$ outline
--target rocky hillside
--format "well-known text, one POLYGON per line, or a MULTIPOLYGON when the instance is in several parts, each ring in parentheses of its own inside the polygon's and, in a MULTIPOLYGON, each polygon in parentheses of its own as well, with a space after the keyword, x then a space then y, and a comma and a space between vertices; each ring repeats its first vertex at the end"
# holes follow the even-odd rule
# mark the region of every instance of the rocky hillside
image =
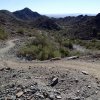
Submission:
POLYGON ((52 20, 48 17, 41 15, 39 13, 31 11, 29 8, 24 8, 23 10, 12 12, 5 10, 0 10, 0 27, 4 28, 7 33, 15 33, 20 29, 27 29, 25 30, 29 29, 32 30, 33 28, 44 29, 52 30, 50 29, 54 30, 58 30, 59 28, 59 27, 56 23, 56 22, 52 20))
POLYGON ((95 38, 100 39, 100 14, 98 14, 95 16, 90 16, 84 15, 86 16, 80 15, 76 17, 71 17, 71 16, 63 18, 50 18, 46 16, 40 15, 39 13, 35 12, 34 12, 28 8, 24 8, 24 9, 18 11, 12 12, 10 12, 6 10, 0 10, 0 26, 4 28, 8 33, 12 33, 13 30, 16 33, 17 30, 21 28, 26 28, 26 30, 30 29, 32 32, 32 29, 36 28, 38 31, 38 29, 43 30, 47 30, 53 34, 55 35, 55 32, 59 34, 60 34, 60 36, 68 38, 77 39, 75 38, 82 39, 93 39, 95 38), (51 31, 52 30, 54 31, 51 31))
POLYGON ((96 38, 100 39, 100 33, 99 35, 100 31, 99 29, 100 23, 100 19, 99 14, 96 16, 90 16, 84 15, 86 16, 80 15, 76 17, 68 17, 57 19, 57 21, 60 25, 64 27, 65 31, 63 35, 69 35, 70 33, 70 37, 76 38, 87 39, 91 39, 96 38))
POLYGON ((99 28, 100 28, 100 13, 98 14, 97 15, 95 18, 96 27, 99 28))
POLYGON ((18 18, 24 20, 33 20, 42 16, 43 15, 38 14, 40 13, 34 12, 28 8, 24 8, 24 9, 17 11, 13 12, 14 15, 18 18))

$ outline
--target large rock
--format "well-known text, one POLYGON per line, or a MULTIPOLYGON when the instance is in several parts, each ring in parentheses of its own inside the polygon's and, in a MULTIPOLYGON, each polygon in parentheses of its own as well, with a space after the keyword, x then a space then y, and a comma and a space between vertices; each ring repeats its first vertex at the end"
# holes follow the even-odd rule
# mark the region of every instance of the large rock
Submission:
POLYGON ((51 86, 55 86, 58 82, 58 78, 56 77, 54 77, 51 82, 51 86))
POLYGON ((84 71, 81 72, 85 75, 88 75, 88 72, 84 71))
POLYGON ((21 91, 16 94, 17 97, 21 97, 24 93, 25 92, 21 91))
POLYGON ((62 97, 58 95, 55 97, 58 99, 62 99, 62 97))
POLYGON ((60 57, 54 57, 56 58, 51 58, 50 61, 62 60, 61 59, 60 57))

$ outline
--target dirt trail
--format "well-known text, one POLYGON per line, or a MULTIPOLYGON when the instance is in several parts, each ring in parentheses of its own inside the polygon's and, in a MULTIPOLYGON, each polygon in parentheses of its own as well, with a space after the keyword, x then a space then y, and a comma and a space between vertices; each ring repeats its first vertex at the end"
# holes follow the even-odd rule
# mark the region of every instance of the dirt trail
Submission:
MULTIPOLYGON (((2 66, 6 66, 4 65, 14 68, 19 68, 17 69, 23 68, 25 69, 29 67, 30 66, 34 66, 32 67, 36 66, 39 67, 44 66, 48 66, 46 67, 51 68, 53 67, 58 70, 63 70, 72 69, 76 69, 82 71, 86 71, 91 74, 95 75, 100 78, 100 63, 92 62, 88 62, 80 60, 63 60, 55 61, 41 62, 21 62, 15 61, 15 62, 9 59, 10 60, 4 60, 3 58, 3 62, 1 59, 0 63, 2 66)), ((15 46, 14 40, 15 41, 19 40, 18 39, 15 39, 7 41, 7 46, 4 48, 0 49, 0 55, 2 55, 15 46)))
MULTIPOLYGON (((5 57, 3 58, 2 56, 7 56, 6 53, 11 49, 15 47, 16 45, 15 41, 20 40, 18 39, 14 39, 12 40, 8 40, 6 43, 6 47, 1 49, 0 50, 0 69, 4 68, 6 69, 7 67, 15 70, 14 74, 12 71, 8 70, 7 73, 3 73, 2 75, 2 70, 1 73, 1 79, 0 81, 4 81, 2 84, 6 86, 6 83, 8 84, 8 83, 10 84, 15 82, 16 84, 16 81, 18 85, 21 84, 24 86, 26 83, 26 86, 31 84, 33 81, 37 83, 38 85, 38 89, 42 90, 51 91, 54 95, 55 91, 58 91, 59 93, 59 90, 64 89, 67 85, 65 84, 71 84, 69 83, 66 82, 70 82, 68 77, 67 81, 65 76, 65 83, 60 84, 60 82, 59 81, 58 86, 53 88, 53 87, 48 86, 48 80, 51 76, 56 75, 59 79, 60 81, 60 76, 62 76, 66 75, 66 72, 71 71, 71 74, 70 79, 73 79, 74 79, 74 75, 79 78, 80 82, 79 88, 82 85, 84 87, 91 83, 90 78, 91 79, 92 78, 85 76, 87 75, 83 75, 82 73, 82 71, 85 71, 90 74, 90 76, 92 75, 97 77, 100 78, 100 63, 92 62, 88 62, 84 60, 79 59, 73 60, 64 59, 56 61, 31 61, 13 60, 12 58, 10 59, 5 59, 5 57), (84 79, 87 77, 87 82, 84 83, 84 85, 81 84, 81 78, 85 78, 84 79), (16 75, 14 76, 16 77, 11 79, 11 75, 16 75), (9 82, 6 82, 7 80, 7 76, 10 80, 9 82), (73 72, 74 70, 76 73, 76 74, 73 72), (81 74, 82 74, 84 77, 81 76, 81 74), (59 73, 59 77, 57 76, 59 73), (89 81, 90 81, 90 83, 88 83, 89 81), (17 74, 16 72, 17 70, 17 74), (2 77, 3 76, 3 79, 2 77)), ((68 93, 66 91, 66 93, 60 92, 61 97, 62 99, 60 100, 65 100, 66 96, 69 93, 70 94, 70 90, 72 90, 71 93, 73 93, 71 96, 73 96, 74 93, 76 89, 76 85, 74 89, 74 82, 71 88, 70 88, 68 93), (72 91, 74 90, 74 92, 72 91)), ((95 84, 94 80, 92 80, 93 85, 94 84, 95 84)), ((71 80, 71 83, 74 81, 71 80)), ((90 100, 88 99, 83 99, 86 100, 90 100)), ((3 70, 4 72, 7 70, 3 70)), ((96 92, 96 88, 93 91, 95 90, 96 92)), ((91 92, 90 92, 88 93, 93 93, 91 92)), ((72 99, 70 100, 75 100, 73 99, 72 99)), ((99 91, 98 94, 99 96, 99 91)), ((96 85, 94 86, 96 87, 96 85)), ((62 77, 61 78, 62 80, 62 77)), ((82 82, 83 84, 83 81, 82 82)))
POLYGON ((70 69, 75 69, 81 71, 86 71, 90 74, 94 75, 99 78, 100 78, 100 63, 91 62, 93 63, 89 62, 88 62, 77 60, 73 61, 75 60, 64 61, 60 60, 62 61, 48 62, 47 63, 45 62, 36 63, 32 62, 25 62, 23 63, 19 62, 5 61, 7 66, 17 69, 18 67, 18 69, 23 68, 21 69, 26 69, 30 66, 35 67, 46 67, 47 65, 47 68, 54 68, 56 70, 63 70, 61 71, 65 70, 63 71, 70 69))
POLYGON ((5 53, 15 46, 14 40, 15 41, 19 40, 18 39, 14 39, 12 40, 8 40, 6 43, 7 46, 1 49, 0 50, 0 55, 4 54, 5 53))

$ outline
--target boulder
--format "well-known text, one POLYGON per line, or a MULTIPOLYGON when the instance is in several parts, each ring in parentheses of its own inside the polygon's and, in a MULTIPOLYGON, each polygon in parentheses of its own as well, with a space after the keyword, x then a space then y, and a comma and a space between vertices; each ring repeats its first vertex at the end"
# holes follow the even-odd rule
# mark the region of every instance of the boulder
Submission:
POLYGON ((61 59, 60 57, 54 57, 56 58, 51 58, 50 61, 62 60, 61 59))
POLYGON ((58 82, 58 78, 56 77, 54 77, 51 82, 51 86, 55 86, 58 82))
POLYGON ((88 75, 88 72, 84 71, 81 72, 85 75, 88 75))
POLYGON ((55 97, 58 99, 62 99, 62 97, 58 95, 55 97))
POLYGON ((17 97, 21 97, 24 93, 25 92, 21 91, 16 94, 17 97))

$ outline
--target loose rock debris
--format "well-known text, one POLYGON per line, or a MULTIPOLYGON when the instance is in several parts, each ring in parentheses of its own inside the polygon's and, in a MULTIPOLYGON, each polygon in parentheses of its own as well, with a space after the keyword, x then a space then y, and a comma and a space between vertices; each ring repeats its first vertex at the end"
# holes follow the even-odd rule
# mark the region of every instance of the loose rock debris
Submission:
POLYGON ((92 76, 91 76, 85 72, 80 72, 75 70, 71 70, 60 72, 62 71, 57 72, 53 70, 55 69, 47 69, 43 67, 41 67, 41 71, 39 68, 35 67, 31 67, 31 69, 25 70, 19 70, 8 68, 5 67, 5 68, 0 69, 0 100, 99 100, 100 96, 100 84, 99 79, 95 78, 92 76), (51 85, 48 85, 49 82, 51 82, 51 85), (34 77, 43 77, 41 78, 36 78, 34 77), (40 73, 43 72, 45 73, 40 73), (32 78, 27 78, 30 77, 32 78))

